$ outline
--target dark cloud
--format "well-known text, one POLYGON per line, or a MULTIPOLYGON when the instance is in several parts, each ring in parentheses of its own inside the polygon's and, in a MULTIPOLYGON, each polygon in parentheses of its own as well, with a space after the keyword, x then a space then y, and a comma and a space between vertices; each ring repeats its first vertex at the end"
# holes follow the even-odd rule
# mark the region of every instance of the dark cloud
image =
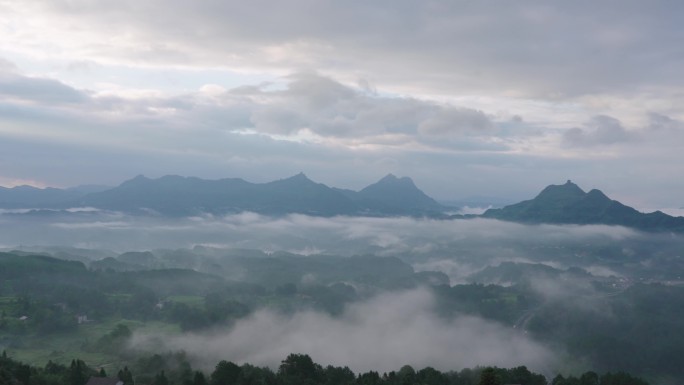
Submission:
POLYGON ((608 145, 625 142, 630 139, 630 134, 622 125, 620 121, 610 116, 601 115, 593 117, 591 121, 586 124, 584 128, 571 128, 565 132, 563 138, 569 145, 576 146, 589 146, 608 145))
POLYGON ((495 127, 491 121, 483 112, 471 109, 449 107, 447 108, 440 108, 438 112, 419 124, 419 132, 428 135, 446 136, 454 134, 465 133, 469 133, 483 134, 483 131, 491 130, 495 127))
MULTIPOLYGON (((6 99, 50 103, 80 103, 88 100, 88 95, 65 84, 56 80, 43 78, 36 78, 24 76, 11 72, 5 71, 0 73, 0 98, 6 99)), ((8 67, 0 61, 0 70, 8 67)))
POLYGON ((659 113, 650 113, 649 116, 649 124, 647 128, 653 131, 663 131, 671 133, 684 133, 684 122, 659 113))

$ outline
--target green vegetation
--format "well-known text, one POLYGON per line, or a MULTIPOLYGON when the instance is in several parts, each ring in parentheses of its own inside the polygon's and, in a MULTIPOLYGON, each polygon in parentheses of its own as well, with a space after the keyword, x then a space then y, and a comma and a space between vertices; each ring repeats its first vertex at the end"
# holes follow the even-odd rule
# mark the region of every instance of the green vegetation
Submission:
MULTIPOLYGON (((250 385, 254 384, 273 385, 391 385, 416 384, 439 385, 495 385, 508 384, 547 385, 547 380, 543 375, 531 372, 524 366, 508 369, 492 367, 482 367, 444 372, 428 367, 416 371, 411 366, 405 365, 398 370, 381 374, 374 371, 356 374, 346 367, 322 366, 314 362, 307 354, 290 354, 281 363, 277 371, 248 364, 239 365, 228 361, 221 361, 216 364, 214 370, 209 374, 194 370, 182 352, 161 355, 157 354, 140 358, 130 366, 125 366, 117 371, 109 370, 110 376, 119 379, 127 385, 143 384, 164 385, 250 385)), ((24 385, 84 385, 90 377, 103 377, 107 375, 106 370, 89 367, 82 360, 72 360, 70 365, 62 365, 49 362, 42 368, 24 364, 9 357, 3 352, 0 362, 0 383, 24 385)), ((552 385, 649 385, 646 381, 623 372, 605 374, 600 376, 593 372, 587 372, 578 377, 564 377, 560 375, 553 379, 552 385)))
MULTIPOLYGON (((323 311, 333 316, 342 314, 347 305, 387 290, 429 287, 435 298, 434 311, 446 319, 465 314, 481 317, 511 327, 549 345, 561 346, 574 361, 567 366, 600 371, 627 371, 650 378, 669 380, 684 377, 684 373, 676 358, 684 355, 684 329, 680 327, 684 314, 684 287, 658 284, 635 284, 616 278, 599 279, 578 268, 562 270, 541 265, 504 263, 473 275, 477 280, 507 282, 509 286, 490 284, 470 284, 450 285, 442 273, 428 272, 415 273, 410 265, 395 257, 363 257, 303 256, 285 253, 266 254, 256 251, 233 251, 217 256, 209 251, 178 250, 145 254, 139 265, 129 253, 127 263, 138 267, 133 271, 89 269, 81 262, 66 261, 44 256, 0 252, 0 346, 21 361, 40 366, 49 363, 68 365, 74 357, 83 357, 86 365, 108 369, 131 364, 143 353, 127 350, 127 339, 135 332, 163 332, 168 335, 228 326, 262 308, 270 308, 285 313, 307 310, 323 311), (226 272, 226 277, 178 268, 177 264, 212 267, 219 274, 226 272), (554 290, 547 291, 539 284, 552 282, 554 290), (240 281, 233 279, 239 274, 244 278, 240 281)), ((164 375, 169 379, 172 372, 167 370, 164 375)))

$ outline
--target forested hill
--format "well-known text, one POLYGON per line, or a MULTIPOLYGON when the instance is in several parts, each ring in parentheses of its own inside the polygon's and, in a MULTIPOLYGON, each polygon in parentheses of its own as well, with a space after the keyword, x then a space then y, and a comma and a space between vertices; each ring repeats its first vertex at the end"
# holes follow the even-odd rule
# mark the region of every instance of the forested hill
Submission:
POLYGON ((482 217, 527 223, 589 224, 617 225, 652 231, 684 231, 684 217, 673 217, 658 211, 650 213, 642 213, 633 208, 611 199, 599 190, 595 189, 588 192, 583 191, 580 187, 568 180, 564 185, 549 185, 533 199, 510 205, 500 209, 490 209, 484 213, 482 217))

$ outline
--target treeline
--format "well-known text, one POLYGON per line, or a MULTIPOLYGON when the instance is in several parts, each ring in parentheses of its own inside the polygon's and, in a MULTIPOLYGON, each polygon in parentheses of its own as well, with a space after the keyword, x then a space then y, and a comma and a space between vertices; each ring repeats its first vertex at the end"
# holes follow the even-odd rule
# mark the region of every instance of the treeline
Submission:
MULTIPOLYGON (((70 365, 62 365, 51 362, 41 369, 10 359, 4 351, 0 359, 0 385, 85 385, 91 377, 106 377, 115 378, 127 385, 401 385, 497 385, 510 384, 533 385, 548 385, 547 379, 543 375, 529 371, 525 366, 508 369, 493 367, 482 367, 444 372, 428 367, 416 371, 407 364, 397 371, 382 373, 372 371, 356 374, 347 367, 323 366, 314 362, 307 354, 290 354, 275 371, 265 367, 258 367, 248 364, 239 365, 228 361, 220 361, 209 375, 193 369, 183 353, 158 354, 138 360, 131 369, 127 367, 109 374, 103 369, 90 368, 82 360, 73 360, 70 365)), ((600 374, 587 372, 578 377, 557 375, 550 385, 649 385, 646 381, 623 372, 600 374)))

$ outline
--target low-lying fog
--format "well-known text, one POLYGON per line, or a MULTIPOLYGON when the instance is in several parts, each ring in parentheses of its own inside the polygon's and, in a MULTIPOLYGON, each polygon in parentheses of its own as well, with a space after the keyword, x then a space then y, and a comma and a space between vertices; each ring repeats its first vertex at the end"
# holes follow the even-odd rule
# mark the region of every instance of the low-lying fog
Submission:
MULTIPOLYGON (((0 245, 6 249, 55 250, 54 246, 89 249, 78 255, 88 255, 94 260, 128 251, 187 249, 205 245, 201 250, 256 249, 267 252, 286 251, 315 258, 374 255, 397 257, 412 266, 415 271, 438 271, 448 275, 451 285, 463 282, 505 283, 516 277, 516 265, 495 271, 487 268, 510 262, 528 263, 523 275, 537 269, 542 275, 531 282, 531 288, 550 302, 579 292, 587 299, 579 310, 593 316, 611 290, 597 294, 582 274, 595 277, 614 277, 604 283, 619 292, 623 276, 660 266, 658 258, 677 258, 684 245, 681 235, 649 234, 618 226, 528 225, 484 219, 441 220, 406 218, 315 217, 296 215, 273 218, 250 213, 220 217, 209 216, 178 219, 139 217, 92 211, 68 213, 26 214, 0 213, 0 245), (556 279, 566 273, 579 279, 556 279), (545 268, 556 272, 544 277, 545 268), (581 266, 580 272, 569 270, 581 266)), ((545 373, 563 361, 562 347, 550 348, 532 339, 522 329, 456 312, 445 317, 433 311, 434 297, 428 289, 378 292, 347 304, 339 315, 308 309, 284 313, 262 307, 231 325, 200 332, 169 335, 135 334, 133 348, 155 351, 184 350, 199 364, 208 368, 222 359, 276 367, 283 358, 293 352, 310 354, 317 363, 350 366, 354 371, 396 370, 406 363, 418 368, 429 366, 445 370, 484 365, 508 367, 523 365, 545 373)), ((666 267, 653 274, 671 274, 666 267)))
POLYGON ((444 220, 401 218, 334 217, 330 218, 295 215, 274 218, 248 213, 218 217, 209 216, 171 219, 127 216, 119 213, 101 213, 90 211, 82 211, 75 213, 20 214, 0 214, 0 224, 3 228, 0 238, 0 246, 8 248, 20 246, 53 245, 112 250, 119 252, 160 248, 191 248, 194 244, 227 248, 249 248, 267 251, 289 251, 306 254, 326 253, 342 255, 382 252, 388 254, 409 252, 418 254, 438 250, 446 245, 467 244, 490 245, 531 242, 554 243, 573 241, 617 240, 640 236, 637 232, 626 228, 599 225, 579 226, 538 225, 530 226, 488 219, 444 220))
POLYGON ((679 243, 679 236, 646 234, 623 227, 596 225, 526 225, 489 219, 438 220, 401 217, 397 218, 337 217, 330 218, 293 215, 275 218, 249 213, 219 217, 211 216, 169 219, 156 217, 136 217, 115 213, 84 211, 70 213, 22 214, 0 214, 0 248, 11 249, 21 247, 28 249, 34 246, 61 246, 110 251, 117 253, 158 249, 192 248, 197 245, 222 248, 258 249, 266 252, 285 251, 304 255, 327 254, 344 256, 363 255, 397 256, 414 266, 415 270, 433 270, 445 272, 454 283, 488 265, 496 265, 504 261, 545 263, 552 267, 561 268, 577 264, 597 275, 620 275, 596 258, 587 258, 583 246, 613 248, 620 244, 619 253, 630 257, 639 252, 637 246, 643 242, 651 243, 663 241, 679 243), (569 264, 559 260, 558 255, 575 260, 569 264))
POLYGON ((441 370, 446 370, 483 365, 496 365, 503 368, 525 365, 537 371, 546 372, 557 364, 557 357, 550 350, 526 337, 512 328, 471 316, 460 316, 447 321, 432 312, 433 298, 427 290, 419 289, 409 291, 386 293, 362 302, 349 305, 341 316, 337 317, 314 311, 302 311, 288 316, 268 310, 260 310, 228 329, 196 334, 172 335, 135 335, 131 347, 151 351, 184 350, 196 364, 211 370, 218 356, 236 362, 277 368, 281 360, 292 352, 306 352, 317 362, 339 366, 348 366, 356 372, 373 370, 382 371, 398 370, 401 365, 408 364, 416 368, 431 366, 441 370))

